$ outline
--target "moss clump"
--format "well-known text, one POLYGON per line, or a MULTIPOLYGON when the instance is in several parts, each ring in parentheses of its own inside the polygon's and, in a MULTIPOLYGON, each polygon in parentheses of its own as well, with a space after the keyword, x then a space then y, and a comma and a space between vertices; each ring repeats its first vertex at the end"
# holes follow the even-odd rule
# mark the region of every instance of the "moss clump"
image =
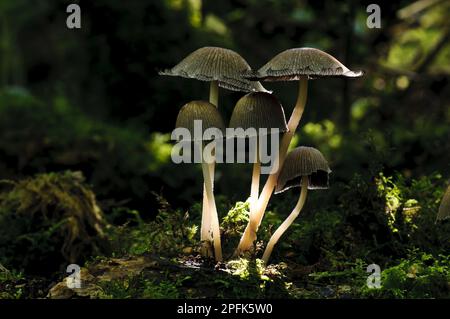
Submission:
POLYGON ((238 201, 235 206, 231 208, 227 214, 223 219, 221 223, 222 227, 226 230, 228 235, 241 235, 243 232, 249 220, 249 212, 250 206, 249 202, 242 202, 238 201))
POLYGON ((382 271, 381 276, 381 281, 382 287, 379 289, 369 289, 363 286, 362 295, 366 297, 385 298, 450 298, 450 256, 440 255, 435 257, 430 254, 422 253, 415 251, 407 259, 403 259, 397 264, 382 271))
POLYGON ((104 232, 107 226, 102 213, 96 202, 94 193, 83 183, 84 179, 81 173, 66 172, 60 173, 43 174, 16 182, 10 181, 3 181, 0 196, 0 262, 9 268, 24 270, 30 274, 47 274, 59 269, 63 263, 82 263, 85 258, 92 254, 97 254, 105 247, 104 232))

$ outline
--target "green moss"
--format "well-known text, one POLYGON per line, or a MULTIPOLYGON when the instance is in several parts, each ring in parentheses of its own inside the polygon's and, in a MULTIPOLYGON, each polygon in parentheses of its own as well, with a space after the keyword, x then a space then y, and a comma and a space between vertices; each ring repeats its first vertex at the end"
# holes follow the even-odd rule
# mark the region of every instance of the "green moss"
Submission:
POLYGON ((249 209, 250 207, 249 202, 242 202, 238 201, 240 202, 236 202, 235 206, 230 209, 227 214, 223 219, 221 225, 225 229, 226 229, 228 233, 233 234, 242 234, 249 220, 249 209))
POLYGON ((175 299, 180 298, 180 288, 184 280, 189 280, 190 276, 177 280, 173 282, 168 280, 157 280, 148 278, 144 275, 140 275, 135 277, 107 282, 102 283, 102 292, 98 297, 102 299, 127 299, 134 298, 157 299, 175 299))
MULTIPOLYGON (((283 237, 273 254, 273 264, 265 268, 257 257, 261 254, 261 243, 265 244, 273 231, 282 221, 283 215, 277 212, 286 210, 291 201, 287 199, 283 206, 273 205, 263 221, 256 252, 248 258, 230 260, 218 267, 199 256, 198 226, 201 206, 197 205, 188 212, 173 209, 163 197, 156 196, 160 207, 157 219, 149 222, 142 219, 139 212, 125 208, 115 209, 112 218, 128 220, 124 225, 108 228, 105 233, 111 243, 112 255, 131 262, 135 256, 147 257, 158 256, 164 260, 164 267, 146 266, 143 271, 125 278, 101 282, 100 293, 93 298, 329 298, 367 297, 386 298, 424 298, 448 296, 448 224, 434 224, 435 214, 445 185, 439 175, 410 181, 400 176, 385 177, 377 174, 377 178, 368 179, 358 175, 347 185, 338 185, 330 191, 329 199, 312 196, 303 213, 283 237), (382 289, 369 289, 366 284, 368 274, 365 269, 370 262, 380 264, 382 271, 382 289)), ((13 216, 7 212, 15 211, 16 215, 41 216, 50 222, 36 232, 28 232, 25 237, 8 234, 8 238, 37 240, 46 254, 57 252, 55 243, 61 238, 61 229, 65 229, 65 217, 54 221, 53 216, 65 216, 63 212, 74 210, 75 217, 80 207, 86 207, 85 199, 76 197, 89 192, 76 173, 38 175, 35 179, 14 183, 6 183, 0 197, 0 216, 13 216)), ((230 256, 248 220, 248 203, 237 202, 221 220, 225 256, 230 256)), ((22 297, 27 291, 20 280, 11 285, 11 279, 6 279, 7 286, 0 287, 3 298, 22 297)), ((99 264, 109 265, 109 257, 94 254, 86 265, 93 269, 99 264)), ((221 199, 219 206, 224 209, 230 205, 221 199)))
POLYGON ((183 213, 178 210, 173 210, 167 201, 160 196, 156 196, 160 206, 158 214, 155 220, 150 222, 144 222, 140 217, 139 213, 135 211, 124 210, 121 212, 133 216, 128 220, 136 222, 134 226, 125 225, 113 228, 109 232, 110 241, 113 248, 113 252, 115 256, 135 255, 141 255, 145 253, 159 254, 163 256, 175 256, 183 252, 184 248, 192 248, 192 250, 199 248, 199 244, 197 236, 198 226, 193 224, 188 213, 183 213))
POLYGON ((386 177, 381 173, 377 179, 376 178, 377 189, 379 196, 382 197, 383 201, 385 204, 384 211, 387 217, 388 225, 392 233, 398 232, 398 230, 395 226, 397 212, 400 206, 402 201, 401 192, 397 185, 392 181, 394 177, 386 177))
POLYGON ((362 290, 362 295, 366 297, 387 298, 450 298, 450 256, 446 255, 440 255, 434 258, 432 255, 415 251, 409 258, 400 260, 397 265, 388 268, 382 271, 381 278, 381 283, 382 287, 379 289, 370 289, 364 286, 362 290))
POLYGON ((21 299, 23 292, 22 285, 17 284, 23 277, 22 273, 18 273, 14 271, 10 271, 5 268, 0 264, 0 299, 21 299))
POLYGON ((180 267, 179 261, 174 261, 168 270, 158 269, 144 271, 137 276, 118 279, 100 283, 102 290, 99 298, 149 298, 153 299, 166 298, 172 299, 195 298, 272 298, 289 297, 289 287, 285 285, 282 273, 274 268, 267 270, 263 268, 260 259, 256 262, 241 259, 228 262, 224 269, 218 270, 203 268, 197 269, 184 266, 180 267))
MULTIPOLYGON (((151 281, 146 281, 142 295, 143 298, 152 299, 175 299, 180 298, 179 287, 183 282, 178 281, 174 282, 168 281, 162 281, 158 283, 151 281)), ((186 280, 190 279, 190 276, 183 279, 186 280)))

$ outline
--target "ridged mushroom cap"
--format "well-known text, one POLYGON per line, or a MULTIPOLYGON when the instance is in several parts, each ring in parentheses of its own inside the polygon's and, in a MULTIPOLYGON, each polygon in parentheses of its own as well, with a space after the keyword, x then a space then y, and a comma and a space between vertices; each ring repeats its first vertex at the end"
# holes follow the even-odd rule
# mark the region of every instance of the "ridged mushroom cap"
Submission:
POLYGON ((218 81, 219 86, 229 90, 249 92, 257 91, 268 92, 259 82, 251 81, 242 77, 243 73, 251 70, 249 64, 237 53, 228 49, 216 47, 203 47, 191 53, 179 63, 171 69, 159 72, 160 75, 177 76, 205 81, 218 81))
POLYGON ((289 153, 286 158, 280 173, 275 191, 275 193, 280 193, 291 188, 301 186, 301 180, 303 176, 308 177, 308 189, 327 189, 329 186, 328 181, 328 177, 331 171, 326 160, 320 151, 312 147, 306 147, 302 146, 296 148, 289 153))
POLYGON ((440 205, 437 217, 437 220, 443 220, 449 218, 450 218, 450 186, 448 186, 440 205))
MULTIPOLYGON (((281 132, 285 132, 288 130, 283 107, 275 96, 269 93, 261 92, 253 92, 245 95, 237 102, 232 114, 229 126, 231 128, 242 128, 246 130, 250 128, 255 128, 258 136, 260 128, 267 128, 267 134, 270 134, 270 128, 277 128, 281 132)), ((245 136, 240 136, 236 135, 236 137, 243 137, 245 136)), ((254 136, 255 134, 249 135, 254 136)))
POLYGON ((274 81, 288 81, 299 80, 301 76, 306 76, 310 79, 322 77, 359 77, 363 75, 363 71, 351 71, 334 57, 327 53, 318 49, 312 48, 292 48, 284 51, 278 54, 256 72, 249 71, 244 73, 244 77, 255 80, 274 81))
POLYGON ((193 101, 184 105, 179 112, 177 117, 176 124, 176 128, 185 128, 189 130, 191 137, 190 141, 199 141, 203 140, 203 132, 210 128, 216 128, 224 132, 225 128, 224 122, 217 108, 212 104, 208 102, 204 101, 193 101), (198 138, 195 134, 194 130, 195 120, 202 120, 202 137, 198 138))

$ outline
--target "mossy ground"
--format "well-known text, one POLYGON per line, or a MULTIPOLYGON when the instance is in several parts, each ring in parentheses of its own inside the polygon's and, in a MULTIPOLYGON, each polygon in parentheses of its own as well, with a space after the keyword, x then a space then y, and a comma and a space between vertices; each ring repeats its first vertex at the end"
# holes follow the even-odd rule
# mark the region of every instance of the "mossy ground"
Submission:
MULTIPOLYGON (((0 298, 34 298, 41 297, 64 298, 239 298, 450 298, 449 222, 435 224, 435 214, 444 186, 439 175, 419 180, 407 181, 399 176, 391 177, 378 175, 368 179, 358 175, 347 185, 337 185, 326 200, 312 196, 303 214, 276 247, 269 266, 265 268, 260 259, 264 245, 284 216, 277 211, 288 212, 290 199, 275 203, 267 214, 255 250, 245 258, 232 259, 232 253, 248 220, 248 202, 239 202, 233 205, 224 198, 218 197, 219 212, 228 211, 221 219, 225 263, 216 264, 213 260, 206 260, 199 256, 198 225, 201 207, 198 203, 186 211, 172 208, 164 198, 157 196, 160 206, 156 220, 143 220, 139 212, 122 207, 107 215, 111 225, 105 228, 104 236, 108 239, 108 247, 91 254, 80 263, 86 286, 84 290, 68 292, 64 279, 66 275, 64 266, 71 262, 70 255, 64 253, 64 235, 72 239, 73 233, 57 232, 62 237, 60 241, 50 241, 55 231, 49 232, 45 223, 32 234, 39 233, 53 252, 59 252, 60 262, 50 274, 44 272, 36 274, 27 271, 29 265, 14 264, 14 259, 7 259, 8 254, 2 254, 0 274, 0 298), (377 263, 381 269, 381 288, 374 289, 367 287, 367 265, 377 263)), ((40 175, 16 184, 2 193, 0 205, 1 216, 22 216, 21 207, 35 207, 34 214, 48 216, 48 206, 39 194, 43 189, 34 187, 36 195, 30 205, 14 207, 12 197, 23 203, 29 203, 29 193, 20 190, 19 184, 26 189, 34 185, 46 185, 46 198, 54 193, 48 189, 62 189, 63 196, 56 196, 53 207, 60 207, 60 214, 53 214, 52 224, 60 225, 70 214, 80 199, 80 193, 67 191, 68 184, 88 191, 76 174, 60 174, 40 175)), ((40 250, 29 249, 27 262, 38 262, 40 250)), ((12 245, 20 244, 20 235, 9 239, 12 245)), ((8 228, 16 224, 8 219, 8 228)), ((18 257, 21 251, 17 248, 14 256, 18 257)))

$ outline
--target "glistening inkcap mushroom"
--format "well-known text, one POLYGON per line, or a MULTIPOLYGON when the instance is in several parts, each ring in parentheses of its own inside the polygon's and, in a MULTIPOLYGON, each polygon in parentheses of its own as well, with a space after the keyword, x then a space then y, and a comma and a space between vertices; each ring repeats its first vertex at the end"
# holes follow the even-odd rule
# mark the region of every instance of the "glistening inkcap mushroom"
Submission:
POLYGON ((226 129, 222 118, 216 107, 211 103, 204 101, 192 101, 182 107, 178 115, 176 123, 176 128, 185 128, 189 132, 190 138, 186 141, 193 142, 200 147, 202 158, 202 169, 207 200, 208 210, 211 214, 209 218, 211 222, 211 237, 213 241, 214 251, 216 261, 222 261, 222 254, 220 234, 220 229, 217 211, 214 198, 212 178, 210 175, 210 166, 213 165, 213 161, 205 162, 203 156, 206 139, 204 132, 209 129, 219 130, 222 132, 226 129), (201 136, 196 135, 196 121, 201 121, 202 129, 201 136))
MULTIPOLYGON (((160 75, 176 76, 210 82, 209 102, 218 107, 219 86, 234 91, 252 92, 253 91, 266 91, 262 85, 258 82, 250 81, 242 77, 242 72, 251 70, 249 64, 237 53, 228 49, 217 47, 203 47, 191 53, 175 66, 171 69, 159 72, 160 75)), ((208 233, 210 233, 210 222, 208 219, 209 213, 205 211, 207 206, 206 199, 206 191, 204 188, 203 199, 203 204, 201 236, 203 241, 207 240, 208 233)), ((215 170, 215 164, 210 166, 210 174, 214 180, 215 170)), ((203 255, 208 255, 208 251, 203 248, 203 255)))
POLYGON ((230 120, 229 127, 234 129, 234 137, 239 138, 249 137, 255 143, 254 152, 254 159, 250 198, 250 212, 252 213, 259 196, 259 184, 261 171, 260 154, 259 146, 262 135, 267 135, 272 133, 272 129, 276 129, 278 133, 283 133, 287 131, 287 124, 282 106, 275 96, 271 94, 262 92, 253 92, 245 95, 237 102, 234 109, 230 120), (243 129, 240 132, 235 130, 239 128, 243 129))
POLYGON ((450 218, 450 185, 449 185, 444 195, 440 205, 437 217, 436 222, 441 220, 448 219, 450 218))
POLYGON ((263 86, 258 82, 251 81, 242 77, 242 73, 252 70, 249 65, 239 54, 232 50, 218 47, 203 47, 193 52, 171 69, 159 72, 160 75, 177 76, 210 82, 210 102, 218 107, 218 86, 230 90, 248 92, 259 91, 266 92, 263 86))
MULTIPOLYGON (((308 80, 325 77, 339 77, 356 78, 363 75, 363 71, 352 71, 332 56, 318 49, 312 48, 294 48, 282 52, 277 55, 257 71, 247 71, 242 75, 248 79, 267 81, 299 81, 299 89, 296 104, 288 122, 288 131, 283 137, 280 146, 278 167, 282 167, 292 138, 295 133, 303 113, 305 107, 307 96, 308 80)), ((250 249, 253 243, 256 239, 256 233, 264 215, 267 206, 277 181, 279 170, 269 176, 265 184, 258 202, 256 211, 253 217, 255 219, 249 223, 242 237, 237 250, 238 253, 250 249)))
POLYGON ((329 185, 329 175, 331 171, 326 160, 320 151, 311 147, 297 147, 287 155, 284 165, 279 175, 276 188, 275 193, 280 193, 295 187, 301 187, 301 191, 296 205, 292 212, 273 234, 266 247, 262 260, 267 264, 275 245, 283 234, 298 216, 303 207, 306 200, 308 190, 321 189, 328 189, 329 185))

